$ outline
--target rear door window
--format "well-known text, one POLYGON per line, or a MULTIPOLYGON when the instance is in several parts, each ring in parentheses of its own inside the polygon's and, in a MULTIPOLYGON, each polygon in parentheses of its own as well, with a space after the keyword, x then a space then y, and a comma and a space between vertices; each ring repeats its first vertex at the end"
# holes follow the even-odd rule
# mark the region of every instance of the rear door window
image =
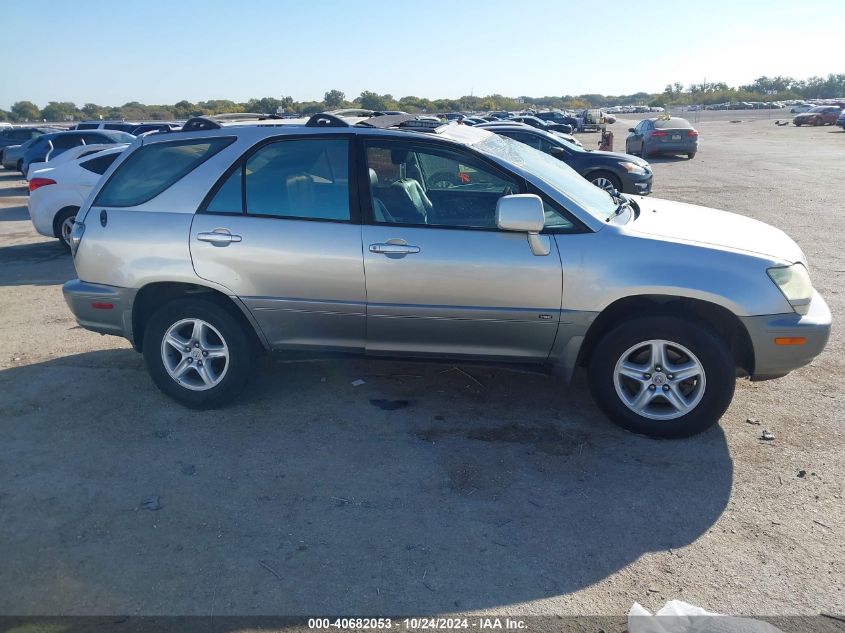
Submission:
POLYGON ((234 138, 218 138, 195 139, 157 143, 140 147, 126 159, 108 181, 99 193, 94 204, 98 206, 129 207, 138 205, 153 199, 215 154, 234 141, 234 138))
POLYGON ((296 219, 350 221, 349 186, 349 142, 345 139, 302 139, 277 141, 260 148, 237 167, 218 190, 206 208, 207 213, 243 213, 253 215, 296 219))

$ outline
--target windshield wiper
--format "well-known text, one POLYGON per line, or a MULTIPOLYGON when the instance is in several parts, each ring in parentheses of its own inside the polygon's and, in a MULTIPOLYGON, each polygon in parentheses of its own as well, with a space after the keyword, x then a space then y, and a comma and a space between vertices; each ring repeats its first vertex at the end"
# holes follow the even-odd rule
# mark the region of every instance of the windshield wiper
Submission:
POLYGON ((608 193, 616 205, 615 212, 607 218, 606 222, 610 222, 611 219, 620 215, 625 208, 630 206, 632 202, 626 198, 616 189, 611 189, 608 193))

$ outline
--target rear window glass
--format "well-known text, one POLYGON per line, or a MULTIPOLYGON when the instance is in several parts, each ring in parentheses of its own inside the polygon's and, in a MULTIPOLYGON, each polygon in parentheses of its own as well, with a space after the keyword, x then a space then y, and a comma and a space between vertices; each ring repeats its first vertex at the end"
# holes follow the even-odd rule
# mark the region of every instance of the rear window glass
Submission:
POLYGON ((677 117, 673 117, 669 119, 658 119, 654 121, 655 127, 659 129, 691 129, 692 127, 690 123, 685 119, 677 117))
POLYGON ((234 138, 211 138, 157 143, 141 147, 127 158, 108 181, 98 195, 94 204, 98 206, 131 207, 147 202, 161 193, 193 170, 203 162, 233 142, 234 138))
POLYGON ((118 153, 114 153, 107 155, 90 159, 81 163, 80 166, 87 170, 97 174, 102 175, 120 154, 118 153))

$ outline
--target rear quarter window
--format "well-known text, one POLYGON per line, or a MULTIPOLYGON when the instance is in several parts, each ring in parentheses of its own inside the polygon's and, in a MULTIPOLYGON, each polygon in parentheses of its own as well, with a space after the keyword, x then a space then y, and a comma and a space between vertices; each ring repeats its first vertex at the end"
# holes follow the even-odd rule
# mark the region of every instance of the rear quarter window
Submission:
POLYGON ((90 159, 79 164, 81 167, 96 174, 101 175, 107 170, 120 154, 118 153, 111 154, 90 159))
POLYGON ((142 146, 128 157, 118 168, 99 193, 94 203, 97 206, 130 207, 145 203, 157 196, 218 152, 233 142, 235 138, 207 138, 165 142, 142 146))

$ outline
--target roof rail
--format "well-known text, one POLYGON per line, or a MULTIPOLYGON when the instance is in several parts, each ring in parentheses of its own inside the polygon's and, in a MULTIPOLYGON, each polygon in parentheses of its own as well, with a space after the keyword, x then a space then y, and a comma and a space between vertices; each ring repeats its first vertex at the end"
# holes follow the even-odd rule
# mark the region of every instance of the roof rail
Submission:
POLYGON ((221 129, 222 126, 211 118, 200 116, 189 118, 182 127, 182 132, 211 130, 216 129, 221 129))
POLYGON ((349 123, 335 115, 327 113, 318 113, 309 118, 304 127, 349 127, 349 123))

